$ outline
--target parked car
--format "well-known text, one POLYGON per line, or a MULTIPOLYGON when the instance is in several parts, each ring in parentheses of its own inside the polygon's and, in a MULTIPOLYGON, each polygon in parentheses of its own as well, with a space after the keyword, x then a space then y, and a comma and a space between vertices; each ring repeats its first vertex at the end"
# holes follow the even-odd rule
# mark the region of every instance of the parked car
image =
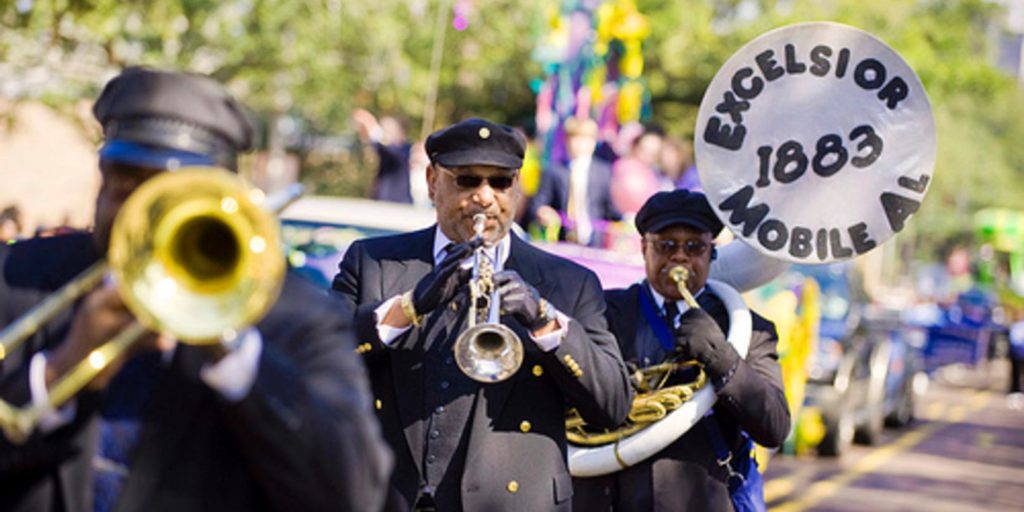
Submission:
POLYGON ((902 426, 912 421, 916 396, 921 390, 920 376, 924 376, 920 351, 923 341, 920 332, 904 324, 898 311, 867 305, 859 289, 852 263, 847 262, 818 266, 797 266, 795 270, 816 279, 821 287, 821 319, 819 327, 819 341, 809 369, 805 408, 819 411, 824 428, 824 434, 817 448, 819 455, 840 456, 853 441, 874 445, 879 441, 885 425, 902 426))

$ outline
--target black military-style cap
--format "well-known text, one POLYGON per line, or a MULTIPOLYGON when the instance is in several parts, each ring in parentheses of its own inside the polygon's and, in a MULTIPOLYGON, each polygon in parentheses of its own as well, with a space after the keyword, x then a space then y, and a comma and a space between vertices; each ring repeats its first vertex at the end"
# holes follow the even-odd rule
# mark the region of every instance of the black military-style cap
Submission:
POLYGON ((636 227, 640 233, 657 232, 674 225, 686 225, 717 236, 724 226, 712 209, 704 193, 682 189, 678 189, 673 191, 659 192, 650 197, 637 213, 635 220, 636 227))
MULTIPOLYGON (((252 147, 253 128, 242 107, 218 82, 201 75, 136 67, 127 69, 107 83, 93 108, 93 113, 102 126, 106 142, 124 142, 154 149, 167 149, 210 157, 215 164, 235 168, 237 153, 252 147)), ((122 147, 118 146, 115 154, 127 154, 122 147)))
POLYGON ((471 118, 449 126, 433 133, 426 140, 425 149, 432 163, 437 163, 446 167, 456 167, 474 165, 486 165, 518 170, 522 165, 526 147, 525 137, 513 128, 478 118, 471 118))

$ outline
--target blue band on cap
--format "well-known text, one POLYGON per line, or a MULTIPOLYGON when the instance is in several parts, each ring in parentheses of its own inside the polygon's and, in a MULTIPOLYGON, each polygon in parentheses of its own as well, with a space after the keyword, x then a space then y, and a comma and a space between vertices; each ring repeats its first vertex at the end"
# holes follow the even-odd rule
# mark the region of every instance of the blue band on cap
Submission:
POLYGON ((174 169, 189 166, 210 166, 215 165, 215 160, 207 155, 156 146, 147 145, 120 139, 115 139, 106 142, 99 152, 100 161, 109 161, 157 169, 174 169))

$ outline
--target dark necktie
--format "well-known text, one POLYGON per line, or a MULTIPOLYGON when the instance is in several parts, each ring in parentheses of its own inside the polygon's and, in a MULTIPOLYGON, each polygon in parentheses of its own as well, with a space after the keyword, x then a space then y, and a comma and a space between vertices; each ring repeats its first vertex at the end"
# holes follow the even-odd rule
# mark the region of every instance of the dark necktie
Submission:
POLYGON ((108 387, 101 412, 100 435, 100 445, 93 460, 94 472, 94 512, 114 511, 128 477, 133 456, 141 430, 143 412, 160 377, 161 363, 161 354, 156 351, 139 354, 127 361, 108 387))
POLYGON ((455 243, 450 242, 445 245, 437 255, 435 262, 435 267, 439 265, 443 262, 450 252, 455 246, 455 243))
POLYGON ((679 310, 676 301, 666 301, 664 306, 665 314, 665 320, 670 330, 674 332, 675 328, 675 320, 679 314, 679 310))

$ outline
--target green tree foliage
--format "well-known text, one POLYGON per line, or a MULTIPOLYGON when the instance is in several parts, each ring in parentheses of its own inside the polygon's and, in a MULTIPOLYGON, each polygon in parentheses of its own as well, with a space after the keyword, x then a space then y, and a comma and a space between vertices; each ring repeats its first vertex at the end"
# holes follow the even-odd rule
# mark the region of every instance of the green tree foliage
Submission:
MULTIPOLYGON (((512 123, 524 123, 535 110, 530 80, 540 76, 540 67, 529 59, 537 33, 543 32, 544 15, 553 2, 567 0, 0 0, 0 95, 41 98, 58 105, 94 97, 105 80, 123 66, 137 64, 193 70, 214 75, 267 120, 280 113, 296 117, 308 134, 352 134, 349 116, 354 107, 406 116, 412 135, 418 138, 431 81, 431 60, 438 8, 443 9, 445 33, 433 128, 468 115, 481 115, 512 123), (451 25, 452 5, 469 5, 467 29, 458 32, 451 25)), ((1024 107, 1017 84, 992 67, 992 36, 1001 14, 996 3, 984 0, 636 0, 638 8, 651 22, 651 36, 644 42, 645 74, 652 95, 654 118, 677 135, 690 136, 701 96, 720 65, 745 43, 767 30, 798 21, 831 20, 853 25, 874 34, 900 52, 920 76, 931 98, 938 129, 938 163, 929 197, 906 234, 920 241, 938 240, 969 228, 969 213, 983 206, 1016 206, 1024 192, 1024 107)), ((333 184, 325 189, 355 194, 361 188, 344 184, 357 176, 365 182, 367 170, 330 177, 331 161, 317 160, 315 180, 333 184)), ((336 165, 367 167, 351 159, 336 165)))

